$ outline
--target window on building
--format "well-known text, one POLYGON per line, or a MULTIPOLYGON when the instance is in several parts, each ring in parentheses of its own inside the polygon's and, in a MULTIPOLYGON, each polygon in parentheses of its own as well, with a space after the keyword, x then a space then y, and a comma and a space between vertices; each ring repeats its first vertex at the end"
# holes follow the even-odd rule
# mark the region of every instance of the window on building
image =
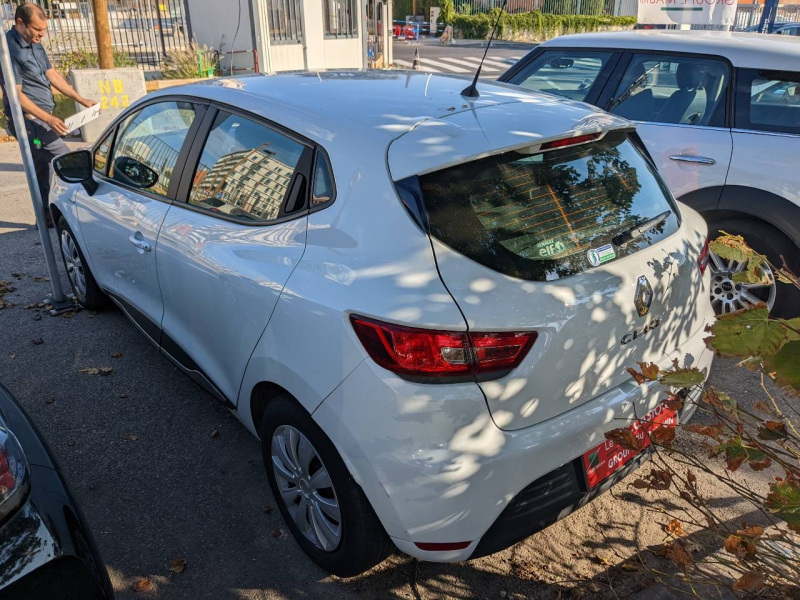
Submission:
POLYGON ((215 213, 245 221, 267 221, 277 218, 296 168, 304 150, 304 146, 266 127, 236 115, 220 112, 210 132, 193 179, 189 203, 215 213))
POLYGON ((185 102, 164 102, 150 105, 127 118, 120 127, 109 175, 112 179, 130 186, 140 188, 161 196, 167 196, 171 179, 179 154, 196 114, 193 105, 185 102))
POLYGON ((352 37, 357 35, 357 21, 356 17, 358 13, 356 0, 322 0, 325 34, 328 37, 352 37))
POLYGON ((268 5, 270 36, 271 42, 276 44, 289 43, 300 43, 303 39, 302 4, 302 0, 268 0, 268 5))

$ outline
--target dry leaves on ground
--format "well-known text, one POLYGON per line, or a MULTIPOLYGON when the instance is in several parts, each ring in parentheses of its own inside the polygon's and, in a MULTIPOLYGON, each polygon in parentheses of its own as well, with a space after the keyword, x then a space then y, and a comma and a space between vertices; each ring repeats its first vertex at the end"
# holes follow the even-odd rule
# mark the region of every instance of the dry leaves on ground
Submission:
POLYGON ((138 436, 134 434, 127 432, 126 432, 122 434, 124 438, 131 441, 138 441, 138 436))
POLYGON ((101 367, 99 368, 88 368, 80 369, 79 372, 86 373, 92 375, 109 376, 113 371, 113 367, 101 367))
POLYGON ((133 591, 138 592, 145 592, 149 591, 152 587, 152 583, 148 578, 144 578, 138 580, 134 582, 132 587, 133 591))
POLYGON ((183 557, 170 561, 170 566, 169 570, 170 572, 170 576, 173 574, 178 574, 182 573, 185 569, 188 563, 187 559, 184 557, 183 557))

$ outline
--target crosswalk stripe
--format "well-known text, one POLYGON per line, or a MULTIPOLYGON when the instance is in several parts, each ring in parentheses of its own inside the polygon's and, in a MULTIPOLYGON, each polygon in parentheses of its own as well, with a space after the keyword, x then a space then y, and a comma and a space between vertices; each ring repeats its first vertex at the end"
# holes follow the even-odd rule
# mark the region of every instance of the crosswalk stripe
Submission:
MULTIPOLYGON (((447 57, 442 57, 441 60, 460 65, 466 66, 472 69, 476 69, 478 64, 474 64, 465 60, 447 57)), ((483 71, 491 72, 495 72, 499 70, 498 68, 490 67, 484 64, 483 71)))
POLYGON ((465 69, 441 62, 437 60, 427 59, 422 58, 423 65, 434 65, 440 69, 445 70, 456 73, 467 73, 471 70, 465 69))
MULTIPOLYGON (((488 65, 493 67, 497 67, 503 70, 508 70, 509 64, 498 59, 489 58, 487 57, 484 62, 484 69, 488 65)), ((479 57, 461 57, 461 59, 474 63, 475 69, 480 64, 481 58, 479 57)))
MULTIPOLYGON (((399 59, 394 59, 394 64, 397 66, 402 67, 406 69, 412 69, 414 63, 399 59)), ((432 72, 437 73, 442 72, 437 69, 428 66, 424 66, 424 70, 428 72, 432 72)))

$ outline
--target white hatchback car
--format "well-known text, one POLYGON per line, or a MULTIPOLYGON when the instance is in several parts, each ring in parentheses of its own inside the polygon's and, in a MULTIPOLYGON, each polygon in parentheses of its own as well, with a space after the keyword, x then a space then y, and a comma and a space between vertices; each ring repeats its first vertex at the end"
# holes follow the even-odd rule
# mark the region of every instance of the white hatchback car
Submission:
POLYGON ((382 561, 393 548, 434 562, 462 560, 503 549, 571 512, 624 476, 642 459, 604 441, 604 433, 638 416, 649 425, 675 422, 654 385, 637 385, 625 369, 642 360, 709 368, 713 356, 703 343, 704 327, 713 318, 708 289, 706 224, 696 212, 675 202, 643 151, 630 123, 579 103, 482 81, 478 100, 462 98, 463 78, 419 74, 345 72, 258 76, 174 88, 146 96, 117 119, 91 151, 78 151, 56 159, 51 199, 69 279, 82 305, 95 309, 111 298, 164 354, 230 408, 261 441, 269 483, 284 518, 299 544, 321 567, 340 575, 355 575, 382 561))
MULTIPOLYGON (((783 257, 795 272, 800 271, 800 174, 797 159, 800 154, 800 37, 706 31, 637 31, 561 36, 541 44, 500 77, 501 81, 590 103, 637 123, 637 131, 674 196, 701 213, 708 222, 713 237, 720 231, 743 235, 751 245, 779 266, 783 257)), ((770 270, 768 285, 737 283, 732 276, 746 265, 724 261, 711 254, 712 300, 716 313, 726 313, 764 302, 779 316, 795 317, 800 309, 800 292, 787 285, 777 284, 770 270)))

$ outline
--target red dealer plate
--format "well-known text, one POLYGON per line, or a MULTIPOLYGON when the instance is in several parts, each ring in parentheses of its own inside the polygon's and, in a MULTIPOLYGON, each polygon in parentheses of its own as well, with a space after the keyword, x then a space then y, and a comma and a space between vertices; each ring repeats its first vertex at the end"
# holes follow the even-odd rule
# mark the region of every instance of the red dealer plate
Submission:
MULTIPOLYGON (((639 453, 635 451, 623 448, 613 441, 607 440, 583 454, 583 462, 587 477, 587 481, 590 489, 594 488, 635 457, 639 453)), ((639 421, 633 424, 630 429, 642 443, 642 449, 647 448, 651 443, 648 433, 663 425, 675 427, 677 420, 676 413, 662 405, 659 405, 639 421)))

